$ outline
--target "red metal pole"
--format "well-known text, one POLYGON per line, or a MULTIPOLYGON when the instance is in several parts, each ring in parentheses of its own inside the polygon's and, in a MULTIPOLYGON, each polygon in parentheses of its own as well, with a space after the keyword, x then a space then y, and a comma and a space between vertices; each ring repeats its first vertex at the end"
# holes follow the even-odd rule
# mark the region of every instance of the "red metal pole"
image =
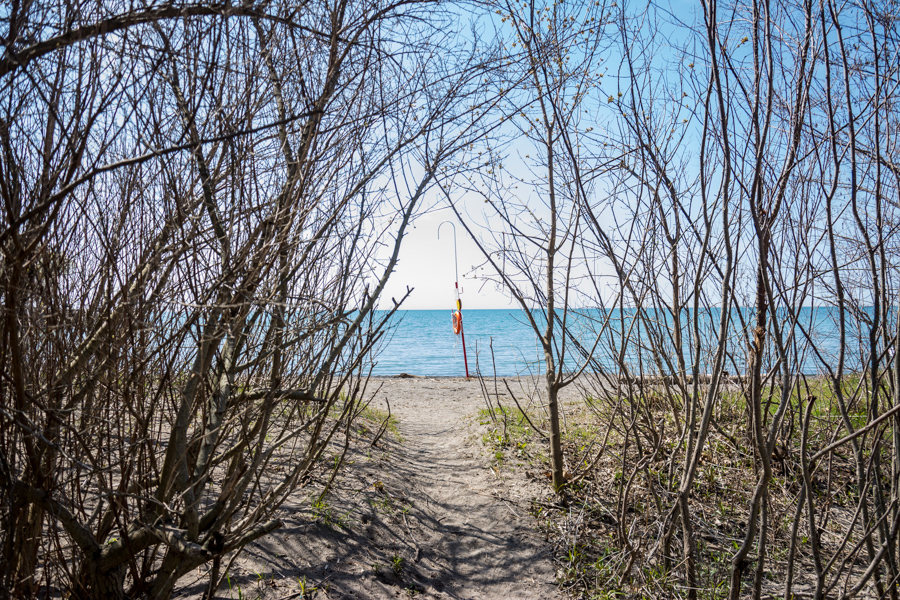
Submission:
MULTIPOLYGON (((467 380, 469 376, 467 361, 467 357, 465 345, 464 328, 464 324, 462 319, 461 308, 461 301, 458 297, 457 302, 457 308, 460 315, 460 333, 462 341, 462 345, 464 357, 465 370, 467 380)), ((458 288, 458 282, 457 284, 457 290, 458 288)))
POLYGON ((468 380, 469 376, 467 358, 465 346, 465 340, 462 319, 460 293, 458 283, 458 259, 456 243, 455 226, 451 221, 443 221, 438 227, 438 238, 439 240, 440 228, 444 223, 450 223, 454 231, 454 256, 456 280, 455 285, 457 296, 457 310, 459 317, 459 330, 462 340, 466 377, 468 380))

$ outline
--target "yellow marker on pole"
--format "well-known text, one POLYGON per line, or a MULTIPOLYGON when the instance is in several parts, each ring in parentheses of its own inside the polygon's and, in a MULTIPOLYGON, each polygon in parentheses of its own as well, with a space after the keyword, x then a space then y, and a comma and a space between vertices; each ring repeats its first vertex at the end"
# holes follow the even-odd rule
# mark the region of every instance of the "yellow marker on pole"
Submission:
POLYGON ((462 345, 466 377, 468 380, 469 376, 463 324, 463 319, 461 309, 461 305, 460 292, 458 284, 458 257, 457 253, 455 225, 449 221, 443 221, 438 228, 438 240, 440 235, 440 227, 445 223, 449 223, 453 229, 454 233, 454 255, 456 271, 456 277, 455 286, 457 298, 456 301, 456 310, 452 314, 452 326, 454 333, 461 336, 462 345))

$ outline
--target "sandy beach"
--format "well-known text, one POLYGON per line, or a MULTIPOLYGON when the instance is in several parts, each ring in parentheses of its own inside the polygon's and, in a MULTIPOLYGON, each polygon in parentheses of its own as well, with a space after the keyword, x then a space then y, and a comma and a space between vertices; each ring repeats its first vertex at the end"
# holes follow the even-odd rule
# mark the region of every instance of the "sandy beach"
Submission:
MULTIPOLYGON (((245 550, 229 569, 229 582, 218 591, 219 598, 298 598, 305 597, 326 598, 386 598, 407 597, 461 599, 546 599, 562 597, 555 584, 555 571, 544 536, 537 531, 535 518, 529 513, 531 500, 547 494, 548 486, 525 476, 526 469, 495 468, 480 438, 484 429, 476 415, 486 404, 478 380, 458 378, 395 377, 372 379, 369 390, 373 406, 390 410, 398 419, 397 435, 386 434, 376 447, 353 447, 348 454, 348 463, 324 500, 309 513, 318 487, 313 485, 299 491, 296 506, 283 506, 284 527, 245 550)), ((520 402, 527 401, 529 380, 509 380, 520 402)), ((183 595, 196 596, 208 579, 202 571, 183 595)))

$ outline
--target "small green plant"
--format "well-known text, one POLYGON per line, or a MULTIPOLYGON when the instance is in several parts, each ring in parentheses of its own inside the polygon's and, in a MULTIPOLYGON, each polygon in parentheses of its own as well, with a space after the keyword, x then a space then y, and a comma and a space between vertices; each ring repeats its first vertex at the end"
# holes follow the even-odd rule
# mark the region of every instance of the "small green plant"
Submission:
POLYGON ((226 573, 226 580, 228 585, 230 597, 234 599, 234 589, 236 588, 238 600, 243 600, 242 590, 241 587, 236 585, 233 588, 229 573, 226 573))
POLYGON ((301 599, 305 600, 308 598, 312 598, 312 596, 318 589, 318 587, 309 585, 305 576, 297 579, 300 590, 299 591, 301 599))
POLYGON ((330 506, 323 499, 319 499, 312 505, 312 514, 315 520, 321 520, 326 523, 330 523, 332 510, 330 506))
POLYGON ((716 468, 712 465, 708 465, 703 468, 703 477, 707 485, 710 486, 714 486, 718 476, 716 468))
POLYGON ((404 564, 404 559, 398 555, 394 555, 391 559, 391 566, 393 571, 395 575, 399 576, 402 572, 404 564))
POLYGON ((363 409, 360 415, 361 419, 368 422, 373 425, 373 429, 378 430, 383 424, 386 429, 395 439, 398 443, 404 441, 398 428, 399 422, 397 418, 386 411, 370 405, 363 409))
POLYGON ((315 521, 320 523, 328 527, 336 526, 342 529, 347 529, 347 518, 349 512, 343 515, 335 514, 334 510, 324 499, 320 498, 312 505, 312 515, 315 521))
POLYGON ((371 507, 384 513, 392 516, 396 510, 395 504, 389 495, 380 495, 375 497, 371 497, 366 500, 371 507))
POLYGON ((479 423, 483 425, 494 425, 491 429, 481 437, 484 445, 499 449, 509 446, 516 446, 521 442, 527 443, 532 432, 525 414, 517 408, 501 407, 493 411, 495 419, 491 417, 491 412, 486 409, 481 409, 478 415, 479 423))

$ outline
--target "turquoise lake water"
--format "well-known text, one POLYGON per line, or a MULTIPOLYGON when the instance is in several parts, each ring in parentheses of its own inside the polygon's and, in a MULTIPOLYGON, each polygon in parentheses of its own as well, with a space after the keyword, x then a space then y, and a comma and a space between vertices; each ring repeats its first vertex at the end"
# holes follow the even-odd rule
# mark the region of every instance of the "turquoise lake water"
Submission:
MULTIPOLYGON (((451 331, 451 310, 418 310, 414 311, 399 311, 395 317, 392 332, 382 344, 373 373, 377 376, 389 376, 404 373, 423 376, 465 376, 461 339, 451 331)), ((496 310, 464 310, 464 331, 470 374, 474 374, 477 366, 485 376, 495 372, 502 376, 542 372, 542 352, 532 329, 526 322, 523 312, 513 309, 496 310)), ((822 360, 835 365, 838 345, 837 311, 829 307, 801 309, 800 319, 807 336, 798 327, 790 341, 791 351, 796 356, 792 360, 806 374, 822 373, 822 360), (821 358, 811 352, 809 338, 813 340, 821 358)), ((632 324, 626 308, 626 318, 614 319, 614 327, 607 329, 594 353, 599 364, 608 367, 614 365, 614 356, 621 350, 622 328, 627 328, 632 324)), ((847 333, 848 337, 845 371, 860 370, 860 332, 864 339, 869 334, 866 326, 848 317, 847 333)), ((730 349, 732 356, 726 369, 734 374, 745 368, 745 342, 738 322, 735 318, 730 331, 730 349)), ((578 340, 587 347, 593 346, 596 336, 592 331, 600 313, 596 311, 586 311, 583 321, 574 320, 579 331, 578 340)), ((709 345, 718 327, 718 311, 714 309, 700 318, 703 345, 709 345)), ((630 343, 624 349, 626 360, 636 371, 642 361, 652 360, 645 349, 642 354, 639 343, 630 343)), ((641 340, 645 347, 653 333, 636 328, 629 339, 641 340)), ((571 370, 581 365, 570 350, 566 370, 571 370)), ((691 354, 691 340, 685 331, 684 349, 687 355, 691 354)), ((671 338, 664 333, 661 343, 671 348, 671 338)), ((708 365, 709 357, 701 356, 702 371, 708 365)), ((742 309, 745 318, 749 321, 750 310, 742 309)), ((652 366, 645 363, 645 370, 652 372, 652 366)))
MULTIPOLYGON (((415 375, 465 376, 461 337, 453 334, 450 310, 417 310, 413 311, 399 311, 394 320, 395 326, 377 360, 373 375, 395 375, 403 372, 415 375)), ((492 343, 498 374, 510 376, 523 372, 538 356, 537 340, 530 326, 524 323, 523 312, 510 310, 464 310, 463 328, 470 373, 474 375, 477 361, 483 374, 492 374, 490 347, 492 343)))

